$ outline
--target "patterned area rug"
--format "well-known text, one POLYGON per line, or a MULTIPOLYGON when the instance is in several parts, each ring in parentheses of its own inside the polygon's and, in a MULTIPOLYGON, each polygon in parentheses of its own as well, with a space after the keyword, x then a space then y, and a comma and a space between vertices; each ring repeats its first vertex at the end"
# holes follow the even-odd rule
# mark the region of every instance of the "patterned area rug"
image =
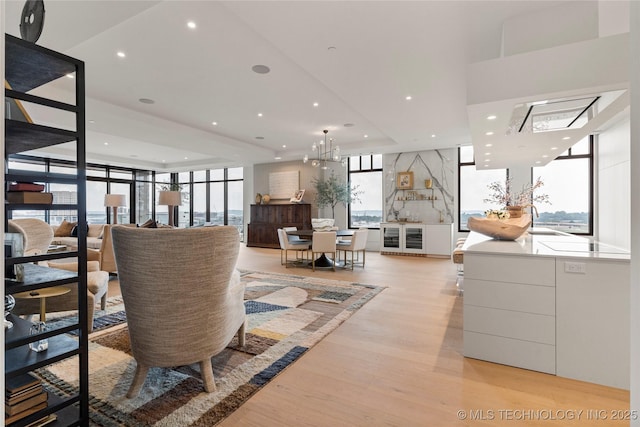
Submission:
MULTIPOLYGON (((135 371, 135 362, 130 353, 129 337, 125 324, 90 335, 89 368, 91 425, 107 427, 116 426, 138 427, 149 426, 214 426, 235 410, 253 394, 385 288, 349 282, 307 277, 244 271, 241 278, 246 284, 245 303, 249 324, 245 347, 238 347, 237 338, 220 354, 212 358, 212 362, 217 389, 216 393, 204 393, 198 364, 170 368, 152 368, 138 397, 129 400, 125 396, 135 371)), ((77 359, 68 359, 37 371, 52 392, 62 395, 75 393, 77 385, 77 359)), ((118 304, 111 304, 109 314, 118 313, 118 304)))

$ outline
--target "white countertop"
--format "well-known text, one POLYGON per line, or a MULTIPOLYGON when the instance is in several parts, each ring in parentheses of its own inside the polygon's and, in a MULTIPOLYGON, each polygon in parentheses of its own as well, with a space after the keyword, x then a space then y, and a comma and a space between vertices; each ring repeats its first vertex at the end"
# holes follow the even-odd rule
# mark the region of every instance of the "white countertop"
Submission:
POLYGON ((504 255, 536 256, 568 258, 582 258, 630 261, 630 251, 594 241, 587 238, 542 228, 533 228, 515 241, 497 240, 473 231, 469 233, 462 250, 471 253, 499 254, 504 255))

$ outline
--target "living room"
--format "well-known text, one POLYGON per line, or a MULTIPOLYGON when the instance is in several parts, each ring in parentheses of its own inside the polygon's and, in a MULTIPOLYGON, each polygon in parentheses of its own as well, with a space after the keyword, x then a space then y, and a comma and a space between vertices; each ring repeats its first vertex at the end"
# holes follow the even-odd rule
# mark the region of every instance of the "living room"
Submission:
MULTIPOLYGON (((630 2, 554 2, 513 5, 457 2, 407 5, 303 4, 195 2, 123 2, 116 7, 102 2, 46 2, 46 20, 39 44, 83 60, 87 68, 87 164, 87 210, 103 213, 105 223, 114 221, 114 214, 103 203, 105 193, 126 194, 126 205, 116 209, 118 223, 143 223, 151 217, 167 224, 169 206, 159 204, 154 194, 162 183, 179 182, 188 195, 174 211, 181 229, 214 222, 235 225, 243 239, 238 267, 258 271, 270 271, 356 281, 389 287, 244 405, 222 424, 265 423, 326 425, 401 424, 408 425, 455 424, 455 409, 496 409, 505 405, 492 385, 511 391, 506 408, 518 406, 515 377, 545 384, 525 397, 527 407, 569 409, 568 403, 544 399, 546 390, 573 391, 572 404, 583 398, 578 386, 557 378, 471 361, 461 356, 461 302, 455 291, 456 269, 450 259, 381 255, 382 238, 376 226, 369 231, 366 269, 312 272, 302 268, 287 272, 278 262, 279 251, 245 247, 255 194, 271 194, 270 175, 296 172, 304 202, 312 204, 312 217, 332 217, 331 208, 317 209, 313 183, 334 173, 344 180, 357 174, 337 162, 325 170, 302 161, 306 155, 313 159, 312 143, 320 145, 324 128, 340 147, 341 157, 375 159, 381 179, 378 200, 380 223, 407 215, 429 224, 452 224, 451 249, 457 239, 468 234, 461 222, 461 167, 460 151, 472 147, 479 166, 479 153, 487 153, 486 109, 497 108, 506 128, 517 103, 596 93, 605 98, 609 93, 634 86, 627 50, 638 8, 630 2), (399 338, 393 356, 359 335, 358 329, 377 324, 378 315, 391 321, 383 342, 407 335, 409 324, 435 323, 415 344, 399 338), (400 213, 396 196, 398 173, 414 171, 414 191, 427 189, 426 179, 435 179, 438 199, 407 202, 400 213), (394 385, 391 375, 376 374, 379 386, 371 383, 363 369, 353 374, 356 362, 373 369, 395 370, 402 383, 394 385), (372 356, 348 361, 348 349, 359 342, 372 356), (439 410, 438 393, 426 391, 438 383, 452 392, 439 410), (352 386, 338 392, 341 368, 350 371, 352 386), (384 385, 401 389, 406 397, 388 396, 394 403, 384 402, 384 385), (427 159, 429 174, 419 172, 414 160, 439 158, 438 169, 427 159), (77 13, 87 18, 74 33, 68 23, 77 13), (357 386, 379 399, 367 404, 366 392, 357 397, 357 386), (432 300, 427 314, 414 300, 432 300), (490 395, 486 402, 472 397, 473 391, 490 395), (557 57, 571 57, 564 70, 557 57), (436 373, 456 371, 447 381, 436 373), (321 391, 311 387, 322 377, 321 391), (295 377, 305 374, 307 381, 297 382, 295 377), (399 285, 396 271, 404 271, 399 285), (325 402, 314 410, 317 398, 325 402), (431 285, 414 293, 425 282, 431 285), (158 40, 150 46, 144 39, 158 40)), ((637 241, 632 212, 637 212, 632 179, 637 168, 633 147, 637 127, 623 98, 615 98, 607 120, 594 130, 590 238, 630 250, 637 241)), ((531 170, 549 162, 541 152, 507 147, 508 137, 492 147, 491 170, 507 170, 517 188, 537 178, 531 170)), ((603 397, 589 408, 629 409, 628 394, 584 384, 588 394, 603 397)), ((45 158, 56 171, 73 168, 73 150, 63 144, 28 154, 45 158)), ((24 2, 3 3, 3 31, 20 37, 19 18, 24 2)), ((353 228, 355 206, 337 205, 334 222, 341 229, 353 228)), ((589 136, 576 131, 571 142, 560 142, 558 155, 589 136)), ((33 117, 45 123, 57 120, 34 112, 33 117)), ((631 378, 631 400, 638 384, 631 378)), ((269 204, 288 204, 290 200, 276 199, 269 204)), ((532 145, 550 146, 539 138, 532 145)), ((632 302, 638 290, 631 286, 632 302)), ((632 352, 637 344, 632 332, 632 352)))

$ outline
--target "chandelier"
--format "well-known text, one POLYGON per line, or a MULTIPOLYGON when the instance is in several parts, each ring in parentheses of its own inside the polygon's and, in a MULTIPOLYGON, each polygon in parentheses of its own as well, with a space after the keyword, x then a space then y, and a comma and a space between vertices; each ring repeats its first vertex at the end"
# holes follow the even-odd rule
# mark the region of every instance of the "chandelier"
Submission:
MULTIPOLYGON (((345 167, 347 163, 347 158, 341 156, 339 146, 333 144, 333 140, 331 137, 327 143, 327 136, 328 130, 323 130, 324 136, 324 140, 320 140, 318 144, 314 142, 311 148, 314 153, 312 155, 311 164, 314 167, 320 167, 323 169, 327 169, 327 165, 329 162, 340 163, 345 167)), ((303 163, 309 163, 310 157, 306 154, 303 159, 303 163)))

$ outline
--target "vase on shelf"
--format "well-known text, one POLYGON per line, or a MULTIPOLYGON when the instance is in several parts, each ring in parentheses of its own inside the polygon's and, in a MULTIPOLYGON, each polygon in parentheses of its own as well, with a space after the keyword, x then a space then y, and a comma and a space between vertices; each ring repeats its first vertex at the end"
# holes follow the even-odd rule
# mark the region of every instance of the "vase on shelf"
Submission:
POLYGON ((514 206, 507 206, 506 208, 509 213, 509 217, 512 218, 519 218, 522 216, 523 212, 523 207, 518 205, 514 206))

